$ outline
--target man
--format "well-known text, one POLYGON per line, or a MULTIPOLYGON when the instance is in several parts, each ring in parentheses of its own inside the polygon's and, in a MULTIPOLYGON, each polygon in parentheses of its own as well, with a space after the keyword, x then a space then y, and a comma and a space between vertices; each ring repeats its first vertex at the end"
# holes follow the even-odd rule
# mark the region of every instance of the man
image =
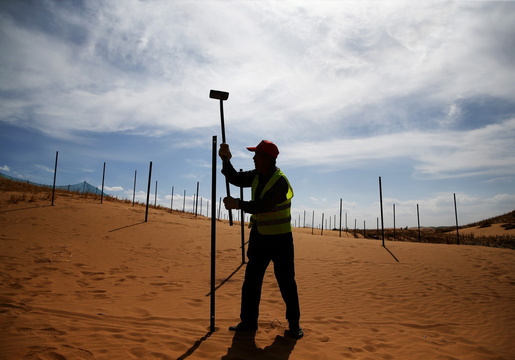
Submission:
POLYGON ((274 264, 274 271, 282 297, 286 305, 286 317, 289 323, 289 335, 297 339, 301 338, 304 334, 299 324, 300 314, 299 302, 294 267, 294 251, 290 211, 293 194, 293 190, 288 180, 282 171, 276 167, 276 159, 279 153, 277 146, 272 142, 264 140, 255 147, 247 147, 249 151, 255 152, 254 158, 255 170, 238 173, 230 162, 232 156, 228 144, 221 144, 219 154, 224 161, 222 172, 231 184, 240 187, 251 187, 252 194, 251 201, 244 201, 230 197, 223 198, 226 209, 242 209, 247 213, 252 214, 251 221, 251 229, 247 254, 248 259, 242 291, 240 323, 228 329, 232 331, 255 331, 258 327, 259 306, 264 275, 271 260, 274 264))

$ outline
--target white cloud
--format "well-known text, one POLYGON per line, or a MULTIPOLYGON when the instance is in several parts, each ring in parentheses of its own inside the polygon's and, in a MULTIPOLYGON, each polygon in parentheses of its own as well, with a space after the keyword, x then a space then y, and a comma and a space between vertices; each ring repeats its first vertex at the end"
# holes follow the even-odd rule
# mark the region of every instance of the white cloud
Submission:
POLYGON ((6 165, 5 165, 1 167, 0 168, 1 171, 5 171, 9 172, 10 170, 10 168, 6 165))
POLYGON ((54 169, 46 166, 45 165, 35 164, 37 165, 33 165, 37 168, 44 170, 46 172, 54 173, 54 169))
POLYGON ((394 119, 398 115, 409 117, 402 104, 392 104, 393 99, 404 98, 409 94, 427 95, 423 100, 448 110, 449 115, 456 116, 458 108, 453 103, 455 98, 483 93, 510 97, 514 76, 510 63, 499 63, 485 47, 496 50, 497 35, 510 19, 509 13, 501 10, 508 5, 455 3, 374 2, 370 3, 306 2, 297 3, 205 2, 151 3, 133 1, 128 3, 89 4, 88 15, 73 14, 67 8, 54 7, 52 15, 71 31, 82 32, 82 41, 72 44, 64 37, 23 27, 8 18, 2 22, 3 48, 10 48, 2 56, 2 89, 29 93, 27 100, 2 101, 2 117, 18 122, 29 106, 34 116, 32 125, 57 136, 78 130, 138 132, 152 136, 175 128, 189 129, 216 125, 216 104, 206 96, 210 88, 220 87, 231 92, 230 114, 235 122, 246 121, 239 131, 252 133, 267 128, 270 133, 289 131, 293 135, 302 135, 308 130, 314 136, 323 136, 337 129, 351 129, 355 122, 347 117, 355 113, 361 124, 384 126, 393 123, 417 123, 416 118, 394 119), (377 105, 390 110, 380 119, 366 109, 377 105), (484 12, 497 16, 495 24, 478 15, 484 12))
POLYGON ((301 142, 288 145, 281 149, 281 162, 289 166, 308 167, 317 167, 326 171, 367 166, 386 159, 409 159, 415 162, 415 177, 424 178, 443 178, 465 176, 473 174, 515 174, 515 144, 510 139, 515 138, 515 118, 499 124, 488 125, 483 128, 467 131, 444 131, 423 132, 419 131, 405 132, 361 138, 347 139, 336 139, 320 142, 301 142))
POLYGON ((112 191, 110 192, 124 191, 124 188, 121 186, 113 186, 115 187, 104 186, 104 191, 112 191))

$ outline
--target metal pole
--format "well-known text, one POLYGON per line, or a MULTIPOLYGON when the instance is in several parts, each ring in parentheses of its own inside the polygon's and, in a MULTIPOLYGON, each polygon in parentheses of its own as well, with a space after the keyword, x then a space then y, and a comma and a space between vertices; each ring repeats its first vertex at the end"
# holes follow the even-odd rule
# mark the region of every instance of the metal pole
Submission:
POLYGON ((456 195, 454 192, 454 202, 455 214, 456 224, 456 228, 457 244, 460 245, 459 230, 458 219, 457 208, 456 195))
POLYGON ((342 229, 342 197, 340 200, 340 211, 339 232, 339 237, 341 237, 342 229))
POLYGON ((186 190, 184 190, 183 199, 183 214, 185 211, 185 202, 186 194, 186 190))
MULTIPOLYGON (((210 294, 210 333, 215 331, 215 290, 216 273, 215 275, 216 267, 216 211, 215 206, 212 206, 211 221, 211 274, 210 285, 211 289, 210 294)), ((211 200, 213 204, 216 202, 216 166, 217 158, 216 160, 217 137, 213 135, 212 146, 212 189, 211 200)))
MULTIPOLYGON (((222 137, 222 141, 225 145, 226 142, 225 129, 224 115, 223 106, 223 101, 224 100, 220 99, 220 107, 221 121, 222 137)), ((227 177, 225 178, 226 192, 228 197, 230 197, 230 185, 228 180, 227 177)), ((229 225, 232 226, 233 224, 232 212, 229 208, 228 212, 229 220, 229 225)), ((224 163, 228 161, 224 159, 223 161, 224 163)))
POLYGON ((197 217, 198 211, 198 205, 199 189, 199 182, 197 182, 197 189, 195 199, 195 217, 197 217))
POLYGON ((382 190, 381 177, 379 177, 380 198, 380 204, 381 210, 380 208, 381 214, 381 219, 382 237, 382 246, 385 246, 384 229, 384 222, 383 209, 382 190))
POLYGON ((147 193, 146 209, 145 216, 145 222, 147 222, 148 218, 149 199, 150 193, 151 182, 152 166, 152 161, 150 161, 149 170, 148 182, 147 193))
POLYGON ((135 170, 134 180, 133 195, 133 200, 132 204, 134 207, 135 202, 135 198, 136 184, 137 170, 135 170))
POLYGON ((106 166, 106 162, 104 162, 103 167, 102 185, 101 194, 101 204, 103 203, 104 189, 105 172, 106 166))
POLYGON ((54 172, 53 185, 52 192, 52 196, 51 205, 54 206, 55 191, 56 181, 57 168, 58 160, 58 151, 56 151, 56 156, 54 172))
MULTIPOLYGON (((240 209, 241 219, 241 239, 242 259, 242 264, 246 264, 245 251, 245 231, 244 233, 245 227, 245 214, 243 209, 240 209)), ((243 201, 244 194, 243 187, 240 187, 240 200, 243 201)), ((240 174, 241 174, 243 170, 241 168, 240 170, 240 174)))
POLYGON ((321 229, 321 235, 323 235, 324 223, 324 213, 322 213, 321 229))
POLYGON ((312 224, 312 235, 314 231, 314 213, 315 213, 313 210, 312 224))
POLYGON ((418 232, 419 242, 421 242, 421 232, 420 223, 419 208, 419 204, 417 204, 417 214, 418 228, 418 232))

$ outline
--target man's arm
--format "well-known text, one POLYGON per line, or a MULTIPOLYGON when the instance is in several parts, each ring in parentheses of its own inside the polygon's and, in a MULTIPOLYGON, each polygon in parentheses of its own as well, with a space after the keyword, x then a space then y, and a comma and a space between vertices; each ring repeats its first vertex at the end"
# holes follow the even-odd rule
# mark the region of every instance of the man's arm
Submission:
POLYGON ((257 199, 254 201, 239 201, 239 208, 243 209, 246 213, 255 214, 269 212, 278 204, 282 203, 286 200, 286 196, 288 189, 288 185, 285 179, 282 177, 277 180, 270 190, 265 193, 265 196, 261 199, 257 199))
POLYGON ((236 171, 229 160, 223 162, 222 172, 226 177, 230 183, 238 187, 251 187, 254 179, 257 174, 256 170, 242 172, 240 173, 236 171))

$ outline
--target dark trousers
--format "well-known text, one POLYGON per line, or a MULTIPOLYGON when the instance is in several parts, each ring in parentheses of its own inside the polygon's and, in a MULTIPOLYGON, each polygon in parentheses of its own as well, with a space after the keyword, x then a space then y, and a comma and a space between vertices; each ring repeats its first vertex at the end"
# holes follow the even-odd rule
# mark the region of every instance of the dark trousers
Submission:
POLYGON ((300 313, 298 293, 295 279, 294 260, 294 249, 292 232, 279 235, 261 235, 254 226, 251 231, 248 252, 247 250, 248 262, 246 268, 245 277, 242 289, 241 312, 240 317, 242 322, 251 325, 257 325, 262 286, 265 273, 271 260, 274 265, 274 272, 283 299, 286 305, 286 317, 288 320, 291 328, 299 326, 300 313))

